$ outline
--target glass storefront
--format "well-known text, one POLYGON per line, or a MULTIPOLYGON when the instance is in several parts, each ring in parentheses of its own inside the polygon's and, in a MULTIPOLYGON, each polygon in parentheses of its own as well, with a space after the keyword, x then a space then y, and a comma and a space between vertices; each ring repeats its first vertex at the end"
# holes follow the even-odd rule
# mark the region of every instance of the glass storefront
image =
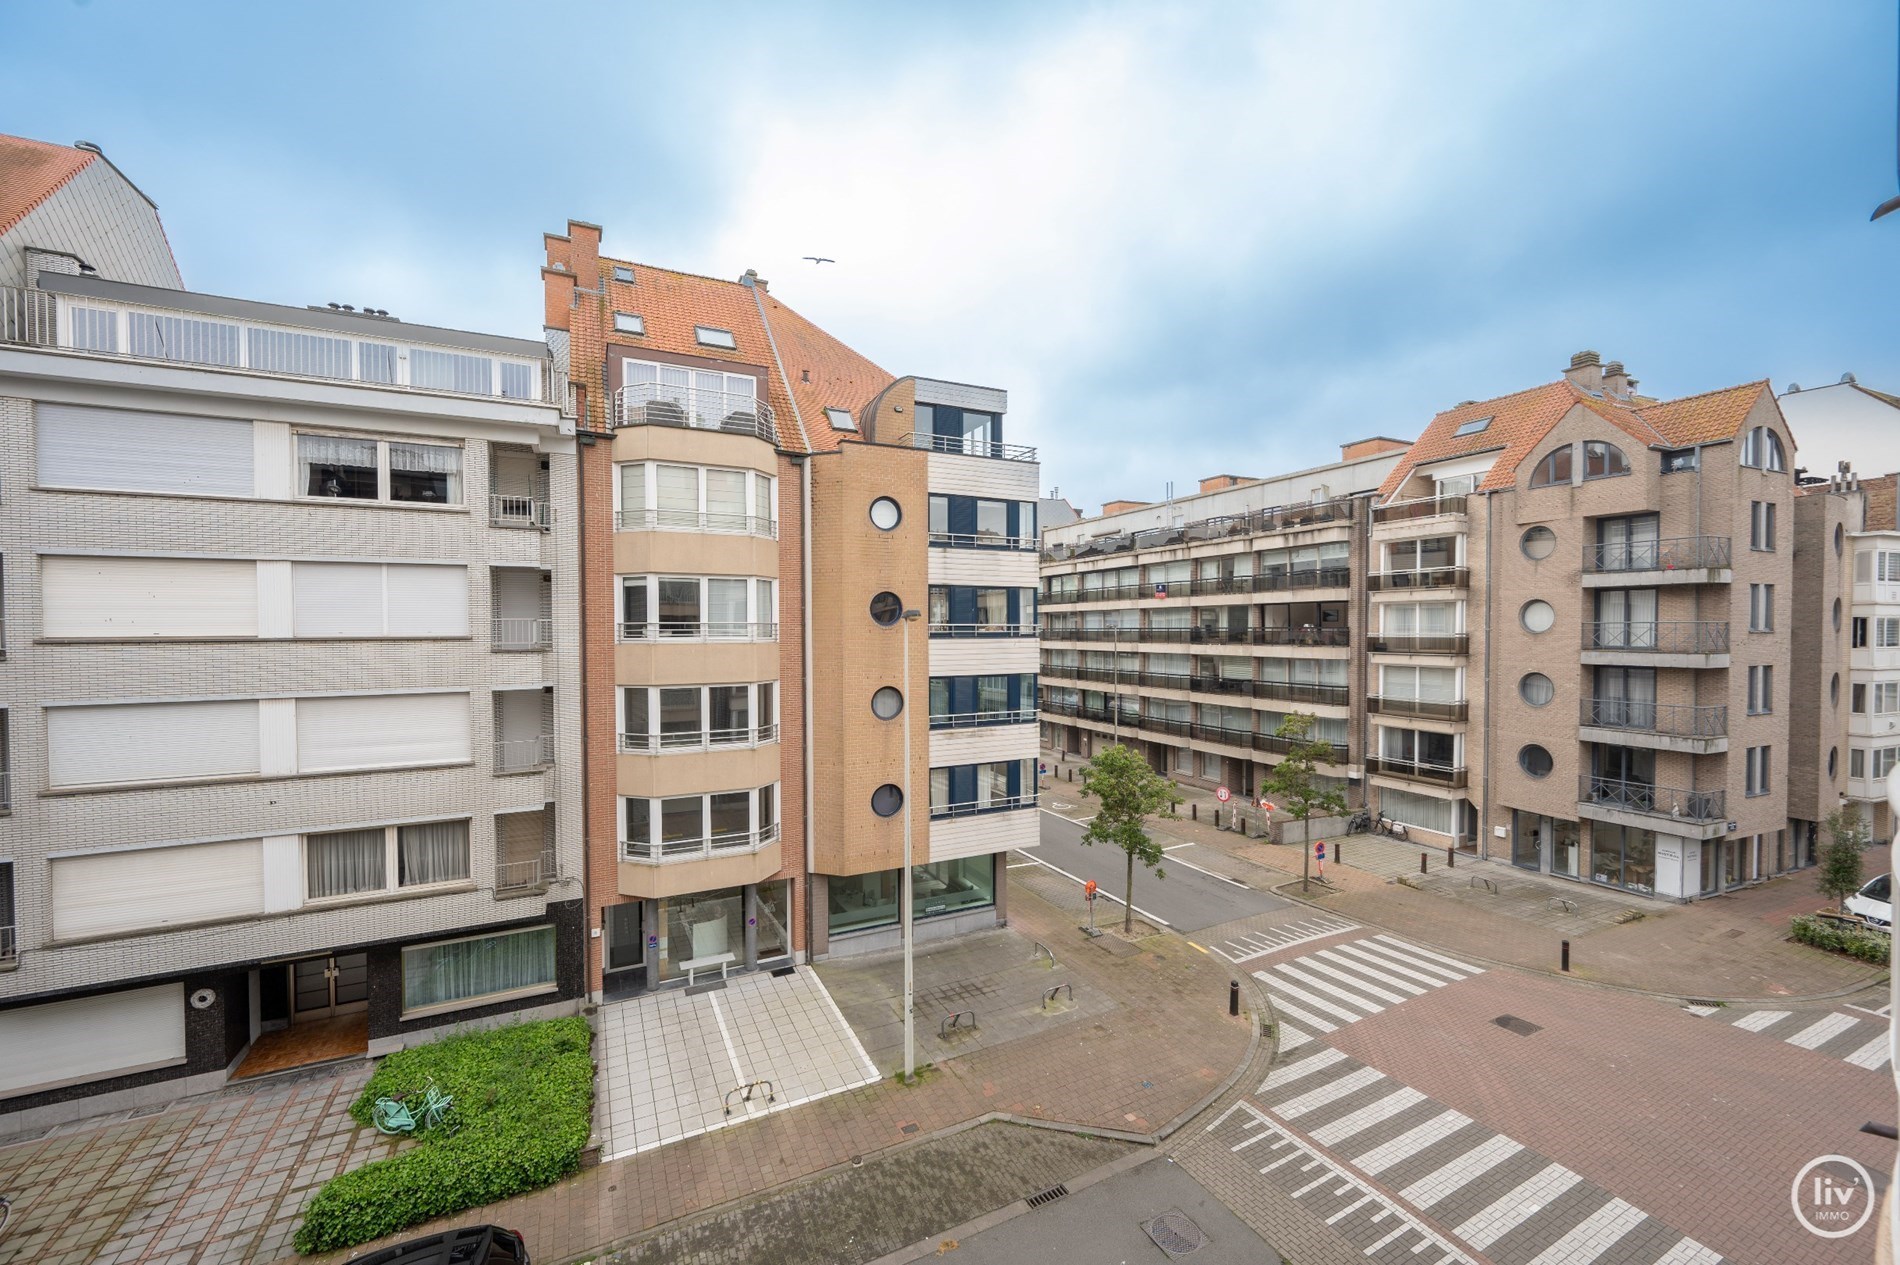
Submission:
POLYGON ((1597 822, 1592 826, 1591 877, 1593 881, 1644 894, 1653 893, 1655 883, 1655 833, 1649 830, 1597 822))
POLYGON ((1540 815, 1514 809, 1512 848, 1511 860, 1513 865, 1531 870, 1541 870, 1543 863, 1543 840, 1548 819, 1540 815))
MULTIPOLYGON (((995 855, 984 855, 934 863, 913 868, 913 918, 920 920, 995 904, 995 855)), ((900 871, 894 869, 869 874, 831 877, 828 882, 828 929, 832 937, 899 923, 900 871)))
POLYGON ((756 892, 756 954, 759 961, 788 956, 791 948, 790 927, 791 922, 790 881, 780 881, 758 885, 756 892))
POLYGON ((662 979, 685 978, 687 961, 704 963, 730 953, 733 965, 744 967, 743 888, 732 888, 667 898, 662 904, 661 933, 662 979))
POLYGON ((1580 828, 1577 822, 1560 819, 1551 819, 1551 873, 1573 878, 1579 876, 1580 844, 1580 828))

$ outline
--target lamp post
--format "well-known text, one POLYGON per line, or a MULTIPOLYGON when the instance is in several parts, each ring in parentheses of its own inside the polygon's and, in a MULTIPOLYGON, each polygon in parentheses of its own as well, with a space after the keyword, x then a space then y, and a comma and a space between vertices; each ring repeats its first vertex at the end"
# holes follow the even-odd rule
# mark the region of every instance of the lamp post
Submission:
POLYGON ((911 716, 909 712, 911 684, 908 625, 920 618, 920 611, 908 608, 902 614, 899 626, 902 643, 902 675, 905 710, 903 717, 902 777, 903 853, 900 888, 900 913, 904 982, 903 989, 904 1037, 904 1079, 906 1084, 914 1083, 915 1049, 914 1012, 914 946, 912 792, 911 716))

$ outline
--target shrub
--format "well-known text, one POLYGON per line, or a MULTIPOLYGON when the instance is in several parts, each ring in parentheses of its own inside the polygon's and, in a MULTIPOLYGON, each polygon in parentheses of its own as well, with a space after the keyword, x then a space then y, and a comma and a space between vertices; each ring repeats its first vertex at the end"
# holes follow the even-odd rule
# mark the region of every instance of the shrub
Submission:
POLYGON ((398 1052, 385 1058, 349 1111, 354 1119, 368 1127, 376 1098, 423 1090, 430 1079, 454 1100, 452 1119, 458 1128, 422 1134, 411 1149, 334 1177, 311 1199, 293 1242, 297 1252, 308 1254, 357 1245, 422 1222, 547 1186, 575 1171, 590 1134, 593 1087, 592 1034, 586 1019, 579 1017, 519 1024, 459 1035, 398 1052))
POLYGON ((1792 920, 1794 938, 1799 942, 1881 965, 1889 965, 1891 952, 1891 935, 1807 915, 1799 915, 1792 920))

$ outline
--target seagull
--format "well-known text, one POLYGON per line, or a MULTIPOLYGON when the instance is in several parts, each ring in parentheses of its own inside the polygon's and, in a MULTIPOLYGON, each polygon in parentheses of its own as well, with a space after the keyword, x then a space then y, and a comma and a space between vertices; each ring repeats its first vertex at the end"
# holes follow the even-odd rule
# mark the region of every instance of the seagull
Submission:
POLYGON ((835 263, 835 259, 826 257, 810 256, 805 256, 803 258, 816 264, 835 263))

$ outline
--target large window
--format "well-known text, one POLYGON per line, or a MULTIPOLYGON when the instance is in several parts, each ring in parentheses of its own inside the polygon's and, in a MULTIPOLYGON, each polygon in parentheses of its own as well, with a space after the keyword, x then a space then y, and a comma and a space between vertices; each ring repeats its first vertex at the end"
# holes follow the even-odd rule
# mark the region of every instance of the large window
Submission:
POLYGON ((469 825, 466 819, 312 834, 304 836, 305 899, 315 901, 467 881, 470 875, 469 825))
POLYGON ((930 770, 930 814, 932 818, 962 816, 1034 806, 1036 798, 1034 760, 1011 760, 934 768, 930 770))
POLYGON ((1036 506, 1034 502, 996 500, 967 496, 934 494, 929 497, 929 540, 931 545, 951 547, 1034 549, 1037 543, 1035 521, 1036 506))
POLYGON ((1572 480, 1573 460, 1573 448, 1568 446, 1550 452, 1535 468, 1530 481, 1531 488, 1570 484, 1572 480))
POLYGON ((1592 881, 1641 893, 1652 893, 1655 883, 1655 832, 1646 829, 1606 824, 1600 821, 1592 823, 1591 874, 1592 881))
POLYGON ((620 640, 775 640, 777 636, 776 582, 772 579, 736 577, 623 576, 620 640))
POLYGON ((932 585, 929 589, 929 631, 932 636, 1030 636, 1035 634, 1035 589, 932 585))
POLYGON ((654 862, 700 859, 720 855, 755 851, 777 839, 779 823, 778 784, 761 788, 661 798, 622 798, 623 839, 622 856, 624 860, 654 862))
MULTIPOLYGON (((1034 674, 1003 674, 980 676, 933 677, 930 681, 930 724, 932 728, 956 728, 995 724, 1028 723, 1036 719, 1036 678, 1034 674)), ((1130 680, 1137 679, 1137 673, 1130 671, 1130 680)))
POLYGON ((330 499, 380 500, 396 503, 458 505, 462 503, 463 450, 460 446, 402 442, 334 435, 300 433, 296 436, 298 469, 297 488, 301 496, 330 499))
MULTIPOLYGON (((995 905, 995 855, 985 854, 912 868, 912 917, 919 920, 995 905)), ((867 874, 828 878, 828 929, 832 936, 898 924, 901 893, 901 871, 894 869, 867 874)))
POLYGON ((402 951, 403 1015, 470 1006, 514 997, 556 991, 555 928, 546 926, 526 930, 406 947, 402 951))
POLYGON ((1784 472, 1786 468, 1784 448, 1779 437, 1770 427, 1760 426, 1749 430, 1744 437, 1740 452, 1740 462, 1742 466, 1773 472, 1784 472))
POLYGON ((623 391, 629 410, 636 410, 647 424, 670 424, 712 429, 732 427, 751 432, 757 423, 757 379, 749 375, 627 359, 623 361, 623 391))
POLYGON ((620 750, 625 753, 696 751, 725 747, 742 747, 777 741, 776 682, 752 684, 663 687, 623 687, 620 750))
POLYGON ((1001 418, 996 415, 944 405, 918 403, 915 407, 915 445, 940 451, 982 456, 1003 456, 1001 418))
POLYGON ((1776 515, 1777 507, 1774 502, 1751 501, 1751 549, 1758 551, 1773 551, 1776 547, 1776 515))
POLYGON ((1386 817, 1410 826, 1448 835, 1455 833, 1455 817, 1457 802, 1383 786, 1379 791, 1379 809, 1386 817))
POLYGON ((1602 441, 1585 441, 1583 479, 1590 480, 1629 474, 1627 459, 1621 449, 1612 444, 1602 441))
POLYGON ((658 530, 742 534, 771 538, 777 537, 776 479, 756 471, 663 463, 641 462, 618 465, 615 487, 616 531, 658 530))

